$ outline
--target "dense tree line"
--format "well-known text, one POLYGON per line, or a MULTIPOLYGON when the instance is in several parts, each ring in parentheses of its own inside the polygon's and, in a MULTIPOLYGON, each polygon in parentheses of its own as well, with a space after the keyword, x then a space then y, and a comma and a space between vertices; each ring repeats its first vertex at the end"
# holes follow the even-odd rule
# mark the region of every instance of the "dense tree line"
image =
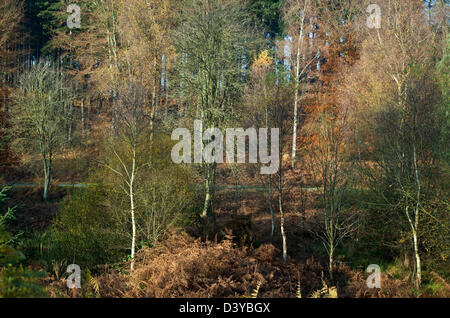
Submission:
MULTIPOLYGON (((286 223, 287 197, 296 190, 318 187, 318 195, 310 199, 321 213, 314 226, 305 226, 306 212, 302 211, 301 231, 312 232, 323 245, 328 260, 327 273, 332 281, 339 249, 349 240, 358 248, 385 257, 405 257, 412 260, 415 288, 420 289, 424 269, 448 276, 449 237, 449 69, 448 0, 378 0, 381 13, 381 28, 370 28, 367 7, 374 1, 328 0, 80 0, 81 28, 67 28, 69 0, 6 1, 0 4, 0 101, 2 105, 2 143, 25 164, 39 161, 37 174, 44 177, 43 200, 52 200, 53 161, 73 151, 91 147, 97 149, 88 180, 78 180, 97 184, 68 197, 49 232, 55 246, 48 257, 66 261, 77 261, 91 267, 129 255, 133 272, 137 250, 168 238, 170 228, 195 224, 201 228, 203 237, 213 237, 218 231, 216 208, 221 202, 217 195, 217 180, 228 170, 254 176, 255 164, 225 166, 216 162, 177 165, 170 160, 171 132, 178 127, 193 128, 194 120, 202 120, 204 130, 235 128, 279 128, 279 169, 275 174, 252 178, 262 185, 271 221, 271 236, 281 235, 282 259, 288 263, 290 254, 286 223), (88 255, 99 251, 103 245, 106 254, 97 261, 88 255), (100 217, 87 218, 89 212, 100 217), (84 241, 84 250, 76 245, 84 241)), ((214 140, 212 132, 202 145, 214 140)))

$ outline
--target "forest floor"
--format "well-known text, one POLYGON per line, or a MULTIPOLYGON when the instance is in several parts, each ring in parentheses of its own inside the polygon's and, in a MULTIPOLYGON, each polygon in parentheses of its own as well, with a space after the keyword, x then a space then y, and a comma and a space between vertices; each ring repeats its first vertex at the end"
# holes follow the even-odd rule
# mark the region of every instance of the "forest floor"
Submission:
MULTIPOLYGON (((259 297, 297 297, 300 288, 303 297, 330 297, 332 288, 336 288, 338 297, 432 297, 437 295, 431 292, 418 293, 412 289, 407 277, 399 277, 387 271, 382 274, 383 284, 381 290, 367 289, 365 267, 370 264, 351 263, 352 242, 347 242, 336 256, 337 263, 333 279, 329 278, 326 253, 317 235, 320 219, 320 210, 318 205, 320 190, 310 181, 310 175, 286 170, 283 186, 283 205, 287 238, 288 262, 284 263, 281 258, 282 242, 278 204, 274 180, 273 210, 275 215, 274 236, 271 235, 271 217, 266 190, 258 173, 243 173, 240 169, 226 169, 219 167, 215 200, 215 210, 217 217, 218 237, 204 239, 199 228, 178 230, 158 248, 141 250, 136 264, 137 270, 132 275, 124 275, 105 263, 105 270, 94 278, 99 286, 99 296, 106 297, 240 297, 251 294, 260 284, 259 297), (135 287, 146 283, 146 288, 135 287)), ((97 164, 86 159, 94 157, 92 151, 72 155, 76 159, 56 158, 51 200, 46 203, 42 198, 41 180, 26 170, 17 162, 2 168, 2 184, 15 184, 9 194, 8 206, 16 206, 16 218, 12 225, 14 233, 23 232, 25 236, 47 230, 58 213, 65 196, 75 188, 88 186, 89 169, 97 164)), ((48 275, 43 281, 51 297, 89 297, 96 294, 91 287, 78 292, 68 292, 64 280, 48 275)), ((450 286, 437 275, 436 279, 442 287, 437 296, 450 297, 450 286)))
MULTIPOLYGON (((104 271, 93 278, 98 283, 100 297, 239 297, 251 295, 258 288, 258 297, 297 297, 299 285, 302 297, 331 297, 334 289, 339 297, 436 297, 431 293, 416 294, 406 278, 397 278, 388 272, 382 274, 382 290, 367 289, 365 268, 360 264, 349 264, 342 258, 337 263, 333 280, 328 275, 326 254, 314 234, 320 211, 305 202, 314 202, 317 192, 292 189, 285 196, 286 228, 289 260, 285 264, 281 257, 282 244, 277 206, 274 201, 275 221, 275 234, 271 237, 271 218, 264 192, 256 188, 225 188, 217 192, 217 225, 223 235, 207 242, 196 232, 175 231, 168 241, 151 250, 144 249, 139 252, 136 265, 137 270, 131 275, 122 274, 106 265, 104 271), (146 283, 146 288, 136 287, 146 283)), ((57 214, 61 203, 68 190, 63 188, 58 189, 49 203, 41 200, 41 191, 37 188, 17 188, 12 190, 10 204, 18 206, 14 225, 17 230, 42 232, 46 229, 57 214)), ((51 297, 92 297, 96 293, 91 285, 80 291, 67 291, 64 278, 57 279, 51 274, 42 281, 51 297)), ((444 287, 438 296, 450 297, 450 285, 436 277, 444 287)))

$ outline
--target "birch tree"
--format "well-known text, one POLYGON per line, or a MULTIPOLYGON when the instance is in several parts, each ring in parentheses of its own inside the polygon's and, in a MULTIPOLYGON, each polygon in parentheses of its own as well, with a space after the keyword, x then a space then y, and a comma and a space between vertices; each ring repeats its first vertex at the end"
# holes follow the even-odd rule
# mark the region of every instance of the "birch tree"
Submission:
POLYGON ((292 169, 296 168, 297 141, 299 101, 300 97, 300 82, 308 68, 315 59, 315 56, 307 61, 305 38, 309 30, 311 15, 311 0, 289 0, 284 3, 284 19, 289 35, 292 39, 292 50, 293 57, 290 62, 294 70, 294 100, 292 146, 292 169))
POLYGON ((134 271, 134 261, 137 243, 137 224, 136 220, 137 208, 137 204, 136 192, 138 179, 142 169, 149 163, 143 151, 143 145, 145 145, 149 135, 149 114, 145 107, 148 94, 139 81, 130 81, 122 84, 119 98, 116 127, 118 132, 111 138, 107 144, 109 155, 107 159, 103 164, 110 172, 117 176, 118 181, 115 185, 119 192, 127 198, 127 202, 129 219, 129 223, 131 227, 130 236, 131 241, 130 254, 131 261, 130 270, 134 271))
POLYGON ((442 129, 436 116, 441 96, 432 64, 436 50, 436 42, 439 38, 439 31, 433 34, 432 30, 436 25, 426 23, 426 13, 420 0, 407 3, 399 0, 384 4, 383 10, 389 10, 392 15, 385 17, 386 25, 391 26, 368 32, 364 42, 360 61, 356 69, 358 81, 365 83, 364 88, 351 81, 350 89, 354 107, 353 118, 361 147, 375 166, 366 161, 361 161, 366 183, 381 198, 391 213, 400 212, 398 223, 407 229, 414 257, 414 281, 417 288, 421 285, 422 267, 420 241, 423 217, 432 217, 427 206, 428 191, 436 181, 438 160, 436 147, 439 143, 442 129))
MULTIPOLYGON (((245 114, 244 118, 246 125, 250 125, 269 128, 272 124, 274 109, 270 100, 273 82, 274 58, 270 56, 268 50, 263 50, 253 62, 250 70, 251 76, 251 80, 246 88, 245 95, 246 108, 241 111, 245 114)), ((267 192, 267 202, 269 209, 271 221, 271 235, 273 238, 275 231, 274 189, 273 183, 275 178, 270 174, 266 176, 261 175, 262 182, 267 192)), ((255 168, 258 170, 261 168, 257 167, 255 168)))
POLYGON ((284 122, 286 113, 284 105, 282 101, 282 87, 279 82, 276 86, 275 101, 275 113, 276 113, 275 117, 274 122, 280 130, 280 134, 279 138, 280 142, 278 156, 278 158, 280 165, 279 171, 276 175, 277 186, 278 202, 278 206, 280 218, 280 230, 282 238, 282 257, 284 262, 287 262, 288 255, 287 252, 287 236, 285 224, 284 195, 284 181, 283 156, 284 143, 282 142, 286 133, 284 131, 286 126, 284 122))
POLYGON ((278 209, 280 220, 280 231, 282 239, 282 257, 284 262, 287 262, 288 258, 288 244, 286 224, 285 207, 285 193, 289 192, 288 183, 285 177, 286 170, 285 165, 283 162, 288 146, 289 131, 290 127, 287 123, 289 119, 288 112, 288 108, 292 100, 289 87, 288 86, 288 76, 283 66, 276 65, 276 77, 273 83, 272 93, 267 102, 273 105, 271 125, 277 128, 279 133, 278 138, 279 142, 278 155, 279 168, 277 172, 274 176, 276 193, 277 193, 278 209))

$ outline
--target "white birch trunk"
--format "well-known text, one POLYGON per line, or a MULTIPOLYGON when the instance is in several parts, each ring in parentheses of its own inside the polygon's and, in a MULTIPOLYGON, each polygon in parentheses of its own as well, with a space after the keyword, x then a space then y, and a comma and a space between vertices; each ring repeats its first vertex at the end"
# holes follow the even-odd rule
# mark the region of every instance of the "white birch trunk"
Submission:
POLYGON ((134 145, 133 154, 132 171, 131 171, 129 187, 130 201, 131 222, 132 224, 132 234, 131 255, 131 261, 130 270, 133 271, 134 269, 134 263, 136 244, 136 232, 135 213, 134 192, 134 182, 136 170, 136 148, 134 145))
POLYGON ((300 72, 300 59, 303 40, 305 14, 307 2, 305 2, 305 6, 303 10, 299 33, 297 45, 297 52, 295 72, 295 87, 294 110, 293 132, 292 147, 292 169, 296 169, 296 153, 297 149, 296 145, 297 141, 298 113, 299 87, 300 78, 299 80, 300 72))

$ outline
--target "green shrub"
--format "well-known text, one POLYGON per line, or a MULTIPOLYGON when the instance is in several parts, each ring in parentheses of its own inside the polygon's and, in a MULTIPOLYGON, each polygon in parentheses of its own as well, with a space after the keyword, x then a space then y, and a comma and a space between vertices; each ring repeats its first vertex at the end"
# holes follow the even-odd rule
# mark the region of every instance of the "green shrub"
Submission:
POLYGON ((105 197, 105 190, 98 186, 93 186, 85 189, 77 190, 66 198, 64 202, 60 213, 55 220, 52 226, 44 237, 42 253, 48 265, 65 263, 68 264, 77 264, 83 268, 93 268, 97 265, 104 264, 117 261, 120 257, 124 255, 124 251, 121 247, 121 239, 115 230, 116 225, 110 212, 104 205, 105 197))
MULTIPOLYGON (((136 237, 137 247, 152 246, 157 242, 166 239, 171 228, 188 226, 198 222, 198 217, 201 207, 196 197, 196 187, 193 183, 192 172, 188 166, 174 164, 171 159, 171 146, 173 142, 167 136, 155 135, 152 141, 146 139, 141 142, 137 150, 139 161, 134 180, 133 195, 135 209, 136 237)), ((128 192, 129 184, 120 176, 108 168, 100 169, 97 174, 98 183, 106 185, 107 207, 114 216, 118 226, 116 229, 122 237, 127 237, 130 247, 132 238, 131 234, 130 199, 128 192)), ((126 176, 126 171, 121 170, 125 165, 130 172, 132 164, 132 159, 125 143, 115 142, 113 151, 107 146, 105 152, 105 162, 116 171, 120 171, 126 176), (118 160, 117 152, 121 158, 118 160)))
POLYGON ((9 264, 6 266, 0 267, 0 298, 12 298, 35 297, 44 297, 46 294, 42 286, 37 283, 37 278, 44 276, 44 274, 24 268, 22 265, 14 266, 9 264))

